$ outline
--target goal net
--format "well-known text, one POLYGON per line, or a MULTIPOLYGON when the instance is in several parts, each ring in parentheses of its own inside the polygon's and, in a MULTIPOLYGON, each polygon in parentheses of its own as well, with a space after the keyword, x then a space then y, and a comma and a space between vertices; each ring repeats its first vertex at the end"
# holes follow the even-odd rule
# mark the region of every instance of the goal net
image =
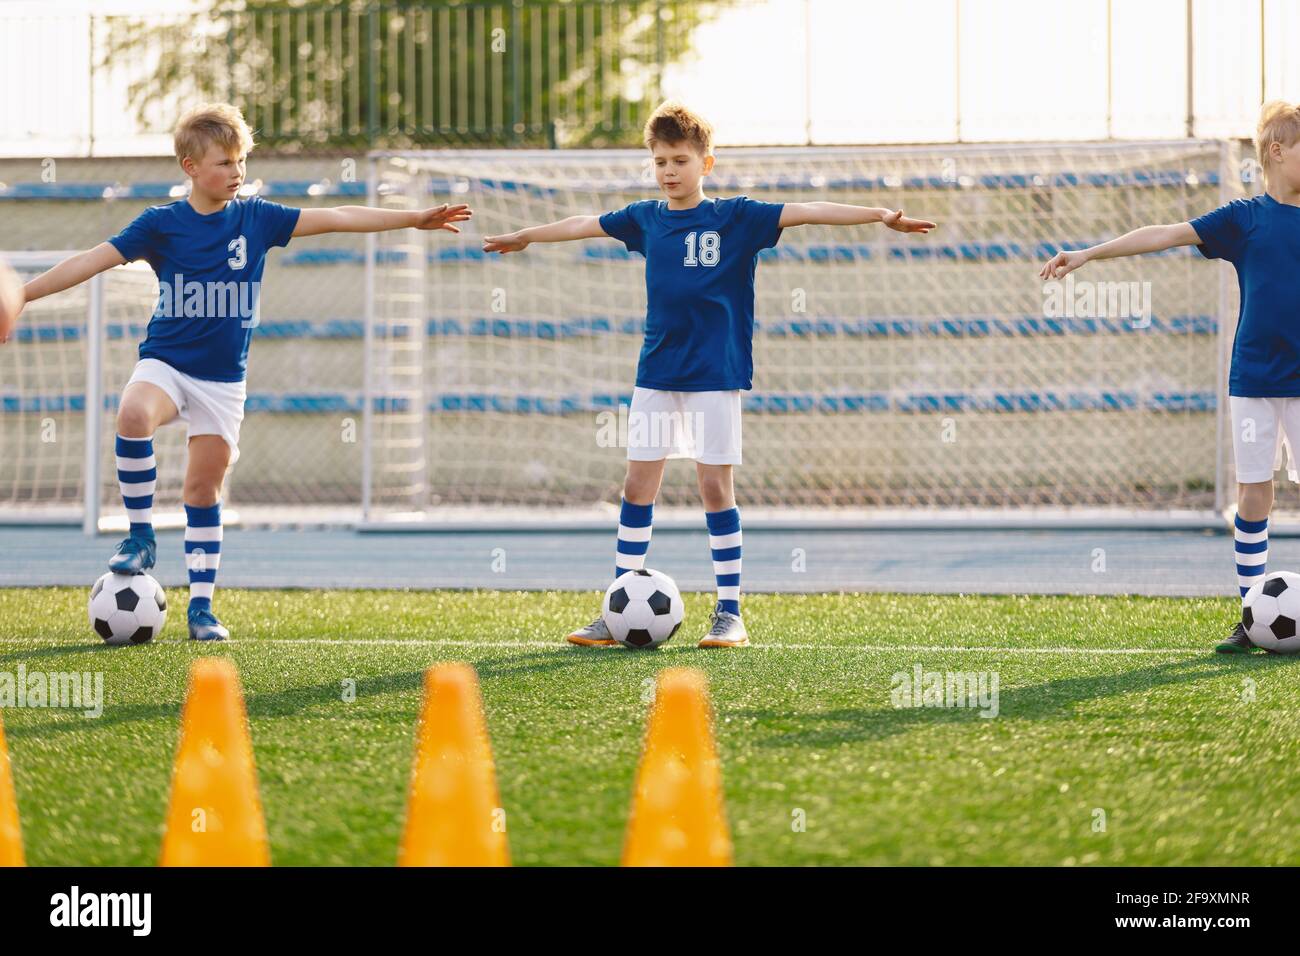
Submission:
MULTIPOLYGON (((272 260, 252 344, 245 420, 241 432, 241 460, 227 478, 224 494, 227 521, 266 524, 353 523, 359 513, 363 256, 358 248, 353 263, 348 250, 305 251, 302 262, 272 260)), ((0 523, 79 524, 88 531, 124 529, 127 522, 116 478, 114 439, 119 397, 135 365, 159 291, 157 279, 146 263, 134 263, 109 270, 83 284, 27 305, 10 343, 0 348, 0 523)), ((159 471, 153 518, 160 528, 183 524, 182 493, 186 460, 184 423, 172 423, 157 430, 154 440, 159 471)), ((25 281, 64 260, 71 252, 0 252, 25 281)))
MULTIPOLYGON (((747 508, 836 520, 857 513, 914 518, 983 515, 1090 522, 1100 514, 1136 513, 1156 524, 1205 519, 1229 503, 1221 394, 1237 305, 1230 267, 1205 261, 1190 247, 1138 258, 1097 262, 1055 287, 1038 279, 1040 264, 1061 248, 1080 248, 1146 224, 1186 221, 1243 192, 1235 146, 1218 141, 917 147, 721 149, 706 192, 788 202, 822 200, 897 208, 941 224, 931 235, 910 237, 878 226, 788 228, 775 248, 761 254, 757 273, 754 389, 744 394, 744 465, 736 470, 737 495, 747 508)), ((619 439, 634 381, 645 311, 644 260, 611 239, 541 245, 502 258, 481 253, 482 235, 602 211, 658 195, 644 151, 439 151, 371 154, 371 202, 408 209, 445 201, 472 203, 476 218, 462 234, 398 232, 372 236, 367 253, 363 514, 370 523, 416 523, 450 514, 581 513, 617 502, 626 463, 619 439)), ((694 469, 670 461, 660 503, 697 506, 694 469)))
MULTIPOLYGON (((0 522, 74 523, 95 531, 102 507, 121 506, 117 488, 113 441, 117 398, 136 362, 136 349, 158 295, 157 281, 147 265, 136 263, 114 268, 70 290, 27 304, 10 342, 0 349, 0 522)), ((183 470, 183 433, 165 429, 158 434, 159 480, 156 507, 161 511, 179 511, 183 470)), ((7 252, 2 254, 24 282, 42 273, 73 252, 7 252)))

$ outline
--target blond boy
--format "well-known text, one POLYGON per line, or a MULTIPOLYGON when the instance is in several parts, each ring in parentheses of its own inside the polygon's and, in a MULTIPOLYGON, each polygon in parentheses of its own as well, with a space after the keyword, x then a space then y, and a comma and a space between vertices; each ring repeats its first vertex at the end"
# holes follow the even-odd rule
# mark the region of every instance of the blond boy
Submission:
POLYGON ((175 156, 191 184, 188 198, 147 209, 109 241, 69 258, 25 285, 26 303, 66 289, 125 262, 144 258, 159 276, 160 296, 139 349, 139 360, 121 396, 116 421, 117 474, 131 529, 109 560, 110 571, 141 574, 156 563, 152 508, 157 474, 152 442, 156 429, 177 419, 187 422, 188 457, 183 492, 186 515, 185 549, 190 583, 188 626, 192 640, 221 640, 230 635, 212 611, 212 598, 221 557, 221 495, 226 471, 238 458, 238 441, 244 410, 247 357, 265 259, 270 249, 287 245, 291 238, 335 232, 374 232, 402 228, 459 231, 454 224, 470 217, 469 207, 442 205, 416 212, 353 206, 301 210, 241 194, 254 137, 239 111, 228 104, 204 104, 184 114, 174 133, 175 156))
MULTIPOLYGON (((1235 200, 1189 222, 1145 226, 1089 249, 1058 253, 1039 271, 1042 279, 1059 279, 1090 261, 1159 251, 1178 246, 1195 245, 1204 257, 1230 260, 1237 271, 1241 296, 1239 320, 1233 345, 1228 398, 1232 418, 1238 499, 1234 538, 1238 588, 1242 596, 1265 575, 1268 549, 1268 519, 1273 502, 1273 473, 1281 464, 1282 446, 1288 448, 1288 473, 1292 481, 1300 481, 1295 450, 1300 439, 1300 272, 1300 106, 1276 101, 1263 105, 1256 132, 1256 147, 1265 182, 1264 192, 1255 198, 1235 200)), ((1215 646, 1219 653, 1249 653, 1255 649, 1241 620, 1230 636, 1215 646)))

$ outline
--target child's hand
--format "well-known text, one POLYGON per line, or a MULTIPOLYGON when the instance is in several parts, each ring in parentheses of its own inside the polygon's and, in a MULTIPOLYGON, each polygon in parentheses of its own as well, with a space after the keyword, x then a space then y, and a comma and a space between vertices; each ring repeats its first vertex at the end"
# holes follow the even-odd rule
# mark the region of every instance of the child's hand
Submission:
POLYGON ((932 222, 913 219, 904 216, 901 208, 885 215, 881 221, 889 228, 906 233, 927 233, 937 225, 932 222))
POLYGON ((23 286, 18 276, 3 259, 0 259, 0 345, 8 341, 17 319, 25 305, 25 296, 23 286))
POLYGON ((10 311, 0 304, 0 346, 8 342, 17 320, 18 316, 22 312, 23 303, 20 302, 16 310, 10 311))
POLYGON ((1085 250, 1076 251, 1063 251, 1054 256, 1040 271, 1039 275, 1041 279, 1047 280, 1064 278, 1067 274, 1079 268, 1089 260, 1085 250))
POLYGON ((453 223, 469 220, 472 216, 472 211, 467 204, 454 205, 442 204, 442 205, 423 210, 419 213, 415 228, 423 230, 444 230, 456 233, 461 232, 453 223))
POLYGON ((528 241, 522 238, 519 232, 496 236, 484 237, 483 252, 496 252, 502 254, 521 251, 529 245, 528 241))

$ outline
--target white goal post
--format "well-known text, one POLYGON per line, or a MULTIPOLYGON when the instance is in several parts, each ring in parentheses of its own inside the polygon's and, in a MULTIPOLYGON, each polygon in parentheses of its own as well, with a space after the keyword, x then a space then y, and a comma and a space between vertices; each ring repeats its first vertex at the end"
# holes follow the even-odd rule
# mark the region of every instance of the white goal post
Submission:
MULTIPOLYGON (((721 149, 706 191, 773 201, 827 200, 899 208, 941 224, 930 236, 906 236, 877 226, 790 228, 760 259, 756 280, 755 387, 745 395, 744 465, 736 470, 737 495, 749 518, 801 527, 1218 526, 1235 497, 1225 427, 1226 357, 1237 319, 1232 267, 1203 260, 1190 246, 1151 256, 1093 263, 1053 290, 1036 277, 1043 260, 1059 249, 1086 246, 1145 224, 1186 221, 1246 192, 1244 156, 1235 142, 1170 141, 885 147, 721 149)), ((502 258, 481 253, 482 236, 575 215, 598 213, 658 195, 645 151, 436 150, 370 153, 370 201, 400 209, 464 200, 476 213, 461 235, 405 231, 371 236, 367 248, 362 528, 395 529, 472 525, 605 526, 618 498, 626 460, 615 436, 632 390, 644 319, 644 260, 613 240, 544 244, 502 258)), ((698 517, 693 468, 669 463, 659 503, 698 517)))

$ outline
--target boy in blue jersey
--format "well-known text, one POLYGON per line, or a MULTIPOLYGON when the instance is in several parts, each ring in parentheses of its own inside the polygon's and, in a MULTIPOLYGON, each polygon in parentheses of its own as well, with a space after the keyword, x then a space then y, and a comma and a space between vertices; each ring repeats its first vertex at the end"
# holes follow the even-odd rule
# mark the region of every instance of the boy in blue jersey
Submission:
MULTIPOLYGON (((611 237, 645 257, 648 310, 629 418, 628 466, 619 519, 615 575, 643 568, 650 541, 653 509, 667 457, 694 458, 710 541, 718 600, 700 647, 737 647, 749 644, 740 609, 741 527, 733 489, 733 467, 741 463, 741 391, 752 388, 753 283, 758 252, 776 245, 783 228, 805 224, 849 225, 881 222, 901 232, 928 232, 935 224, 904 217, 900 211, 824 202, 778 204, 738 197, 715 200, 704 196, 703 181, 713 168, 712 129, 702 118, 679 104, 665 103, 656 110, 645 127, 645 143, 652 153, 657 182, 666 199, 640 201, 600 216, 580 216, 485 239, 485 252, 519 252, 532 243, 611 237)), ((615 643, 601 617, 570 634, 568 642, 599 647, 615 643)))
MULTIPOLYGON (((1265 192, 1251 200, 1238 199, 1186 223, 1146 226, 1089 249, 1058 253, 1040 272, 1041 279, 1061 278, 1089 261, 1145 253, 1194 244, 1205 258, 1232 261, 1238 275, 1240 294, 1239 320, 1233 344, 1229 388, 1238 497, 1234 539, 1238 587, 1242 596, 1265 574, 1268 549, 1268 519, 1273 502, 1273 473, 1281 464, 1282 445, 1287 446, 1289 479, 1300 482, 1296 448, 1300 440, 1300 106, 1274 101, 1263 106, 1256 134, 1256 150, 1264 174, 1265 192)), ((1248 653, 1255 650, 1240 620, 1231 635, 1215 647, 1219 653, 1248 653)))
POLYGON ((255 197, 239 198, 253 137, 238 109, 225 104, 208 104, 187 112, 180 121, 174 135, 175 154, 192 187, 188 198, 147 209, 117 235, 89 251, 70 258, 25 285, 26 302, 67 289, 121 263, 145 258, 160 279, 160 296, 139 349, 139 360, 121 397, 117 418, 116 457, 119 483, 131 528, 109 561, 111 571, 138 574, 154 566, 156 553, 152 506, 157 474, 152 442, 156 428, 179 418, 188 422, 188 458, 183 494, 186 517, 185 548, 190 586, 188 626, 192 640, 222 640, 230 635, 212 611, 212 597, 221 556, 221 492, 227 468, 237 460, 239 432, 244 410, 246 364, 266 253, 295 237, 337 232, 374 232, 402 228, 459 231, 454 224, 470 217, 469 207, 444 205, 415 212, 352 206, 299 210, 255 197))

